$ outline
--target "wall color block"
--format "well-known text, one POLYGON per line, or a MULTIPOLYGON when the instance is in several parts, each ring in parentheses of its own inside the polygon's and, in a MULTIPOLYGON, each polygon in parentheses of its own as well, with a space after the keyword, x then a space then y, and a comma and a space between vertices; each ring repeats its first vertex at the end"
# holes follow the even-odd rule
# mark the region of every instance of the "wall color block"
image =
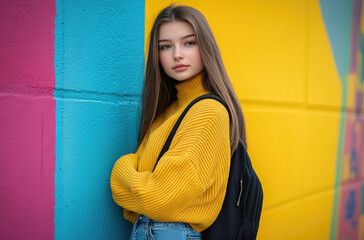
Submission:
POLYGON ((55 101, 53 97, 53 92, 55 84, 54 69, 54 20, 56 12, 55 3, 51 1, 0 1, 0 8, 0 102, 0 239, 52 239, 54 235, 54 200, 55 132, 55 101))
POLYGON ((56 81, 55 97, 56 101, 56 153, 55 194, 56 198, 55 211, 55 239, 128 239, 131 225, 124 220, 122 208, 116 205, 112 200, 109 180, 113 165, 120 156, 134 151, 137 143, 138 110, 140 103, 140 98, 144 67, 144 1, 135 1, 131 4, 127 1, 76 1, 59 1, 57 3, 55 55, 56 81))

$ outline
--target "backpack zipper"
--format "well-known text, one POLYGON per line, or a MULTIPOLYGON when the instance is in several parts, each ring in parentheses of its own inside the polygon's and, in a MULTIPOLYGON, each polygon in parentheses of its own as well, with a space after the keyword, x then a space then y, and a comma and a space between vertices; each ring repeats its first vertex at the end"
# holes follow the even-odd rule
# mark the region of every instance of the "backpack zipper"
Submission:
POLYGON ((239 195, 236 206, 239 207, 242 193, 243 187, 243 181, 241 177, 240 182, 240 190, 239 195))

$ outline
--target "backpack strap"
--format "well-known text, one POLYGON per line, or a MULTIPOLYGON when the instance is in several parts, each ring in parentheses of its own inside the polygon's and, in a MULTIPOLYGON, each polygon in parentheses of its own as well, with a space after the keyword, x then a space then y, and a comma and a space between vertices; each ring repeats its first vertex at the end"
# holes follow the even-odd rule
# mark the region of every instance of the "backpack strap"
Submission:
POLYGON ((212 94, 205 94, 193 100, 186 108, 180 116, 175 124, 168 137, 159 155, 155 165, 152 172, 153 172, 160 159, 168 150, 175 134, 184 117, 187 113, 190 108, 196 103, 201 100, 206 99, 214 99, 218 101, 225 106, 230 116, 230 112, 228 107, 224 100, 222 100, 219 96, 212 94))

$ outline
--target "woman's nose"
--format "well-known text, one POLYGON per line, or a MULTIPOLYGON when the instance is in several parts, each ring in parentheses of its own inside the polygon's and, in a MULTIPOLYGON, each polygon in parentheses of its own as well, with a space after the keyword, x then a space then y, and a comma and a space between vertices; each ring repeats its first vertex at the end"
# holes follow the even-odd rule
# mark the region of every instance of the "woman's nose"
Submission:
POLYGON ((180 47, 176 47, 174 52, 174 56, 175 60, 183 59, 184 57, 182 49, 180 47))

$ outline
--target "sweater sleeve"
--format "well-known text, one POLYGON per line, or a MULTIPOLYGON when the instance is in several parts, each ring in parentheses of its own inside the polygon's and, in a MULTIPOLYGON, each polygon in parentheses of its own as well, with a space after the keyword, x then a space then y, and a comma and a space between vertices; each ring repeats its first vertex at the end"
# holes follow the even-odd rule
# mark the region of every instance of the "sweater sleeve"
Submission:
MULTIPOLYGON (((144 146, 145 146, 145 142, 144 139, 138 148, 135 153, 131 153, 123 156, 118 159, 118 162, 124 164, 130 168, 137 169, 138 162, 141 152, 143 152, 144 146)), ((132 211, 129 210, 124 208, 124 218, 132 222, 133 222, 136 220, 137 214, 132 211)), ((112 187, 111 190, 113 190, 112 187)))
POLYGON ((230 162, 229 120, 229 116, 224 106, 213 100, 202 100, 191 108, 182 122, 175 136, 169 149, 160 160, 154 172, 137 172, 136 167, 136 162, 133 155, 127 155, 123 157, 116 162, 112 172, 110 182, 112 191, 112 195, 115 202, 129 211, 140 213, 158 221, 172 221, 180 213, 189 210, 195 204, 195 200, 200 197, 214 184, 220 186, 214 186, 218 189, 226 188, 229 170, 230 162), (209 103, 206 108, 201 106, 202 102, 209 103))

